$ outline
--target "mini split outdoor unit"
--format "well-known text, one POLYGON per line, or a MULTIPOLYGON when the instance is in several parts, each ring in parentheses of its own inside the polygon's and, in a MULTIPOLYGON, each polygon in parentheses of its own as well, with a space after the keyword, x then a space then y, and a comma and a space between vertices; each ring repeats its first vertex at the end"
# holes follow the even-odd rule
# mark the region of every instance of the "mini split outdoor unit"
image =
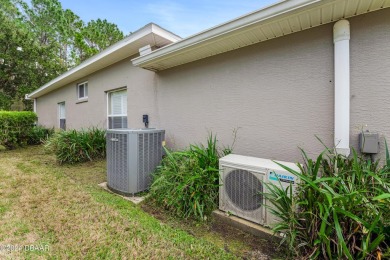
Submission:
MULTIPOLYGON (((270 226, 278 220, 269 210, 265 205, 269 204, 261 193, 267 192, 267 188, 263 183, 273 183, 277 185, 282 185, 285 190, 291 183, 294 192, 298 178, 281 167, 271 160, 231 154, 219 159, 221 177, 220 180, 221 184, 219 192, 219 209, 241 218, 266 226, 270 226)), ((280 163, 299 172, 298 166, 293 163, 277 161, 280 163)))
POLYGON ((130 195, 147 190, 151 182, 151 174, 161 162, 163 151, 162 144, 165 139, 165 131, 156 129, 117 129, 113 130, 107 130, 106 138, 107 148, 107 184, 108 188, 118 193, 125 195, 130 195))

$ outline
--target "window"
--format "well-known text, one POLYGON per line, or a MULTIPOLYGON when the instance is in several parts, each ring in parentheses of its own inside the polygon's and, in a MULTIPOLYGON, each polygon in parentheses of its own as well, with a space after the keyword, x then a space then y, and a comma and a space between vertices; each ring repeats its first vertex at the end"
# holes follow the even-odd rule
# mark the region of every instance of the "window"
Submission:
POLYGON ((88 82, 84 82, 77 85, 78 100, 79 99, 87 99, 88 97, 88 82))
POLYGON ((60 102, 62 103, 58 103, 58 112, 59 124, 59 128, 65 130, 66 130, 66 119, 65 106, 65 102, 60 102))
POLYGON ((108 125, 109 129, 127 128, 127 90, 119 90, 121 91, 117 91, 108 93, 108 125))

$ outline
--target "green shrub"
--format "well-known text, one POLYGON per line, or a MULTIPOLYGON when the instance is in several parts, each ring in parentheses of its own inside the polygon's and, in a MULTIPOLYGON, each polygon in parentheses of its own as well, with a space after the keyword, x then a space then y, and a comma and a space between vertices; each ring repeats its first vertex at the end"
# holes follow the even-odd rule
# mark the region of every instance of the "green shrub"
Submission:
POLYGON ((278 185, 267 185, 269 193, 265 194, 267 198, 275 207, 269 208, 282 220, 274 228, 274 232, 283 232, 285 236, 282 242, 286 242, 291 252, 296 258, 325 259, 383 259, 390 256, 389 246, 390 238, 390 161, 388 152, 386 166, 380 167, 378 161, 373 162, 357 155, 354 149, 351 159, 334 153, 333 150, 327 149, 314 161, 308 158, 303 150, 304 166, 300 166, 301 173, 280 165, 302 179, 294 196, 290 196, 291 186, 285 190, 278 185))
POLYGON ((13 149, 19 146, 27 145, 30 133, 34 125, 37 120, 37 116, 34 112, 21 111, 23 112, 15 111, 0 111, 0 144, 8 148, 9 149, 13 149))
POLYGON ((44 142, 54 134, 54 128, 46 128, 42 126, 34 126, 31 130, 28 137, 28 144, 31 145, 36 145, 44 143, 44 142))
POLYGON ((90 129, 77 131, 77 130, 60 131, 56 133, 50 138, 45 142, 45 147, 47 151, 52 152, 56 155, 57 160, 60 164, 67 163, 71 164, 105 158, 106 154, 106 148, 105 131, 97 128, 88 128, 90 129))
POLYGON ((191 217, 196 219, 205 220, 217 206, 218 199, 219 177, 219 158, 231 152, 231 148, 223 149, 218 149, 216 137, 210 134, 207 142, 207 146, 199 145, 191 145, 189 149, 184 151, 171 152, 166 149, 166 155, 162 162, 162 164, 156 171, 148 199, 157 205, 163 207, 171 212, 175 215, 183 218, 187 218, 191 217))

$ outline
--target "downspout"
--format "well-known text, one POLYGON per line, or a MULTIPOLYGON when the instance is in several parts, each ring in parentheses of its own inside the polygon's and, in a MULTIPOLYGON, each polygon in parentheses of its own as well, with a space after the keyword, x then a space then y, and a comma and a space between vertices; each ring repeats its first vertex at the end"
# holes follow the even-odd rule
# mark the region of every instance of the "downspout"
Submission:
MULTIPOLYGON (((34 111, 36 114, 37 110, 37 101, 35 97, 33 100, 33 113, 34 111)), ((28 95, 29 94, 25 94, 25 100, 32 100, 28 95)))
POLYGON ((334 143, 337 153, 347 156, 350 154, 349 138, 350 130, 350 53, 349 49, 350 33, 350 23, 346 20, 340 20, 334 24, 333 36, 334 38, 334 58, 335 80, 335 101, 334 114, 335 122, 334 129, 334 143))

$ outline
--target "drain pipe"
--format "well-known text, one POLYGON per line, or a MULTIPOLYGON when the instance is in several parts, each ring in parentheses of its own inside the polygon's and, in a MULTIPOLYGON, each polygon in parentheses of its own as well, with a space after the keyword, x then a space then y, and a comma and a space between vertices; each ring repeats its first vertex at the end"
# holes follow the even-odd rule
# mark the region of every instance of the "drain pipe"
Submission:
POLYGON ((335 99, 334 116, 335 120, 334 131, 334 143, 337 153, 347 156, 350 154, 349 138, 350 130, 350 53, 349 49, 350 33, 350 23, 346 20, 340 20, 334 24, 333 36, 334 38, 334 58, 335 80, 335 99))
MULTIPOLYGON (((37 110, 37 101, 35 97, 33 100, 33 113, 34 111, 36 114, 37 110)), ((28 94, 25 94, 25 100, 32 100, 32 99, 28 97, 28 94)))

